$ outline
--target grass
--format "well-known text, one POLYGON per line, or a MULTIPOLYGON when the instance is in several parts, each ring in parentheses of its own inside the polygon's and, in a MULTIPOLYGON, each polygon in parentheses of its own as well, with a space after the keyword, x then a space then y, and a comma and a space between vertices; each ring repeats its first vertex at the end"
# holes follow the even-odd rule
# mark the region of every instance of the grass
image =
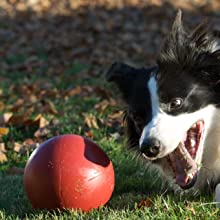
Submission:
MULTIPOLYGON (((213 198, 209 195, 204 195, 197 199, 189 200, 176 198, 173 194, 162 194, 160 188, 160 180, 155 181, 155 174, 151 173, 145 166, 143 162, 138 160, 132 152, 128 152, 124 147, 125 143, 122 137, 116 138, 112 134, 121 132, 121 125, 108 126, 106 123, 99 123, 99 129, 91 128, 93 136, 93 140, 101 146, 104 151, 108 154, 114 165, 116 182, 114 192, 110 200, 107 205, 99 209, 86 213, 68 210, 63 212, 59 211, 53 212, 34 210, 28 201, 23 188, 23 181, 21 175, 10 175, 6 172, 10 167, 15 166, 24 167, 27 159, 32 151, 28 151, 23 155, 14 152, 10 147, 10 143, 15 142, 22 142, 26 137, 33 138, 33 133, 31 129, 27 130, 23 130, 18 127, 11 126, 9 134, 3 138, 3 142, 7 143, 9 147, 7 153, 8 161, 0 165, 0 219, 86 219, 101 219, 105 220, 128 219, 185 219, 219 219, 219 212, 213 203, 213 198), (139 203, 143 200, 149 201, 148 205, 140 208, 139 203), (14 140, 11 142, 12 136, 14 140)), ((104 98, 92 92, 83 97, 79 95, 71 97, 63 98, 49 97, 54 104, 59 113, 52 118, 58 120, 59 124, 51 129, 60 134, 69 133, 76 133, 84 136, 86 130, 83 113, 94 115, 96 119, 101 119, 106 122, 108 115, 115 111, 119 110, 119 106, 109 106, 103 111, 98 111, 93 107, 104 98)), ((39 80, 48 81, 59 91, 70 88, 70 79, 76 75, 83 69, 83 65, 75 63, 64 73, 62 82, 55 78, 53 79, 41 76, 31 75, 25 73, 20 75, 17 73, 2 73, 7 79, 6 83, 0 82, 1 89, 5 95, 2 100, 5 102, 5 107, 2 113, 7 112, 16 100, 22 97, 23 94, 12 94, 8 88, 11 83, 19 87, 25 83, 32 84, 39 80)), ((89 86, 92 88, 102 85, 103 88, 110 87, 101 79, 91 79, 88 81, 78 79, 74 81, 74 86, 89 86)), ((15 56, 7 61, 12 63, 18 60, 15 56)), ((51 115, 45 113, 43 117, 51 118, 51 115)), ((46 138, 54 135, 52 131, 46 138)), ((33 111, 32 116, 40 112, 33 111)), ((20 62, 26 57, 22 56, 20 62)), ((43 60, 44 55, 40 54, 43 60)))

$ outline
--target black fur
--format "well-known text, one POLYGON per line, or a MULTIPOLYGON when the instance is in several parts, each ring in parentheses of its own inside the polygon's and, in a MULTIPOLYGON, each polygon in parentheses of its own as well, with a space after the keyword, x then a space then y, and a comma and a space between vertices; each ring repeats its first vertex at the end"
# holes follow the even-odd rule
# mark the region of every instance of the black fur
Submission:
POLYGON ((106 75, 106 79, 111 82, 112 81, 117 85, 128 107, 124 114, 124 122, 126 130, 127 135, 128 147, 130 148, 134 148, 138 146, 138 141, 144 126, 148 123, 151 117, 151 108, 147 108, 150 106, 150 99, 148 90, 146 88, 146 84, 151 74, 157 72, 157 67, 147 68, 137 68, 131 67, 126 64, 118 63, 114 63, 109 70, 106 75))
POLYGON ((207 22, 203 22, 190 33, 186 32, 182 24, 181 11, 179 11, 173 25, 171 32, 167 38, 158 57, 156 66, 152 68, 142 68, 138 69, 125 64, 117 63, 113 64, 107 75, 107 80, 116 83, 128 107, 125 113, 125 124, 127 132, 128 142, 128 147, 138 147, 140 136, 144 127, 151 119, 151 108, 149 91, 147 89, 147 83, 152 73, 156 74, 157 78, 160 103, 163 103, 162 109, 169 114, 176 115, 185 112, 193 112, 211 103, 220 107, 220 47, 216 47, 218 43, 214 36, 211 33, 209 26, 207 22), (184 101, 182 108, 174 111, 169 110, 170 103, 174 97, 181 97, 184 101), (187 94, 195 88, 190 96, 187 94))
POLYGON ((220 50, 219 46, 215 49, 216 45, 218 44, 217 40, 212 34, 210 27, 206 21, 197 26, 191 33, 187 33, 184 28, 182 24, 181 11, 179 11, 173 25, 171 33, 167 38, 162 49, 157 61, 159 68, 159 76, 167 74, 181 74, 185 77, 189 76, 197 82, 201 83, 204 87, 209 87, 211 94, 214 90, 214 97, 215 97, 212 101, 214 104, 219 105, 220 95, 220 50))

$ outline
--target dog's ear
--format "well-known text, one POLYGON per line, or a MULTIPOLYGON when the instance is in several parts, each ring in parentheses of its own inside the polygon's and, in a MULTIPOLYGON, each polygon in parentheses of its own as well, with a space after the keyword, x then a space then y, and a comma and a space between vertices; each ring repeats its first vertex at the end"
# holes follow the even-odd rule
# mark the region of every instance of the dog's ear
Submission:
POLYGON ((172 26, 171 34, 170 38, 172 38, 172 40, 176 42, 177 45, 182 43, 183 41, 184 43, 185 34, 186 36, 185 32, 182 22, 182 11, 179 9, 178 11, 175 19, 172 26))
POLYGON ((187 34, 182 23, 182 12, 183 11, 179 10, 173 23, 171 31, 166 38, 160 52, 157 62, 162 69, 168 65, 166 64, 177 64, 183 62, 184 62, 185 57, 183 53, 184 52, 183 48, 185 48, 185 43, 187 38, 187 34))
POLYGON ((112 65, 108 71, 107 70, 106 77, 107 81, 112 82, 114 82, 117 86, 122 94, 126 102, 128 102, 130 96, 132 91, 132 88, 139 72, 140 70, 123 63, 117 63, 117 62, 113 64, 112 65))

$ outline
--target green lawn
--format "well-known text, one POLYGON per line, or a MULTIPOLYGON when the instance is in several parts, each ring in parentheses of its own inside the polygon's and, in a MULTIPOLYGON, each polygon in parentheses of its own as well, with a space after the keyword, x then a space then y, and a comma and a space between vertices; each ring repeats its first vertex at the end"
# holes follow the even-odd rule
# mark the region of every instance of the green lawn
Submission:
POLYGON ((208 195, 204 195, 200 198, 188 200, 176 198, 173 194, 165 194, 161 188, 161 184, 157 175, 146 168, 143 162, 138 159, 133 152, 127 151, 123 135, 121 116, 122 107, 118 104, 118 100, 112 100, 111 96, 113 92, 111 85, 107 85, 102 77, 82 79, 78 76, 89 67, 75 63, 64 72, 61 80, 59 75, 54 77, 38 75, 30 75, 25 72, 4 72, 0 74, 4 81, 0 81, 1 95, 1 102, 5 104, 1 110, 2 115, 13 110, 17 105, 18 99, 23 100, 22 104, 13 112, 13 117, 18 116, 22 123, 7 122, 3 125, 9 128, 9 133, 2 137, 1 143, 5 143, 7 160, 0 165, 0 219, 106 219, 173 219, 219 219, 219 212, 214 205, 212 196, 208 195), (61 211, 52 212, 33 210, 27 199, 23 188, 22 175, 18 174, 9 174, 10 168, 14 166, 23 168, 28 157, 33 150, 28 144, 24 151, 16 152, 14 148, 15 143, 23 144, 25 140, 30 139, 34 142, 41 143, 52 136, 66 133, 74 133, 90 137, 106 152, 113 163, 115 171, 115 189, 112 197, 105 207, 87 213, 72 211, 61 212, 61 211), (21 116, 27 115, 29 120, 33 120, 40 112, 42 117, 48 121, 47 130, 45 134, 36 135, 35 133, 39 125, 30 126, 21 116))

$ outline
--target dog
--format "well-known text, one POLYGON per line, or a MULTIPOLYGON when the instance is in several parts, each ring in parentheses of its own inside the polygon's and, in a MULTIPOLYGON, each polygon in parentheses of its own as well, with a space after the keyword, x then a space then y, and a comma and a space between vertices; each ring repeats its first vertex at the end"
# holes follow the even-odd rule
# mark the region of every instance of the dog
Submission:
POLYGON ((168 181, 170 186, 175 192, 186 195, 197 195, 204 189, 216 187, 220 182, 220 44, 217 38, 213 35, 207 22, 203 22, 190 32, 186 31, 182 23, 182 12, 179 10, 172 26, 172 30, 167 37, 162 47, 155 66, 148 68, 135 68, 123 63, 114 63, 106 74, 107 81, 115 83, 119 90, 126 105, 125 117, 124 118, 127 136, 128 148, 137 150, 150 165, 157 168, 160 172, 168 181))

